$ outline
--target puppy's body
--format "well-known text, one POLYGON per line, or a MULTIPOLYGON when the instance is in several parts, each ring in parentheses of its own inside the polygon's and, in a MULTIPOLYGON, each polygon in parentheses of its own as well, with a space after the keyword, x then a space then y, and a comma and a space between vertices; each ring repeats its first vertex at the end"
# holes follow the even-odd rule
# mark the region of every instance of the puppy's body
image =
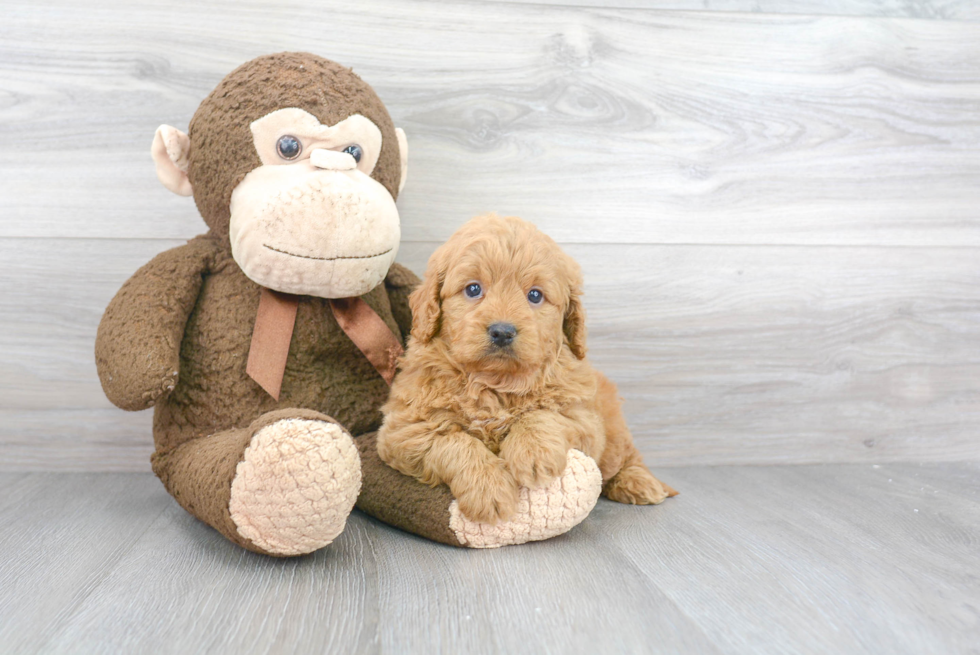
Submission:
POLYGON ((655 479, 644 466, 624 420, 615 386, 586 361, 584 314, 580 303, 581 277, 578 266, 552 240, 525 221, 491 215, 471 220, 431 256, 425 282, 411 296, 414 321, 412 335, 384 412, 386 417, 378 436, 378 453, 393 468, 431 484, 448 484, 463 513, 473 520, 491 522, 508 519, 515 511, 519 486, 539 487, 548 484, 565 469, 567 449, 575 448, 596 459, 603 477, 605 496, 624 503, 657 504, 673 491, 655 479))

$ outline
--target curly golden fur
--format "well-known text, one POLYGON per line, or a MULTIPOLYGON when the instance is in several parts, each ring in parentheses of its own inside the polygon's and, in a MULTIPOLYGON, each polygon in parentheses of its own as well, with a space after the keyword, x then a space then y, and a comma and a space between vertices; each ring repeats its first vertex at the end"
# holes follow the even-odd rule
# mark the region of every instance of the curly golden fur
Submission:
POLYGON ((378 453, 391 467, 431 485, 446 483, 459 503, 460 511, 473 520, 492 523, 510 518, 516 510, 519 486, 540 487, 548 484, 565 469, 567 450, 577 448, 597 461, 603 477, 603 495, 622 503, 655 504, 676 492, 656 479, 644 466, 623 417, 615 385, 586 361, 585 318, 581 302, 581 274, 578 264, 533 225, 515 217, 490 215, 471 219, 431 256, 423 284, 409 297, 414 319, 410 341, 383 412, 386 418, 378 436, 378 453))

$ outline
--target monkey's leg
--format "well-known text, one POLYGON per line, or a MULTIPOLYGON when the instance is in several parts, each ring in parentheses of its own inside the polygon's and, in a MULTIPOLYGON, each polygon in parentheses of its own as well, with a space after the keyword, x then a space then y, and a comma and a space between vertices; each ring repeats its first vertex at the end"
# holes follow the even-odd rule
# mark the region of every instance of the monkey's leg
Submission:
POLYGON ((602 485, 601 475, 595 461, 576 450, 568 451, 566 470, 548 486, 538 489, 521 488, 517 514, 510 520, 493 525, 472 522, 460 513, 456 502, 445 485, 432 488, 391 468, 379 458, 376 448, 376 432, 358 436, 355 441, 361 456, 363 483, 356 505, 359 509, 388 524, 429 539, 457 547, 491 548, 547 539, 567 532, 584 519, 596 504, 602 485))
POLYGON ((231 429, 183 443, 170 451, 153 455, 153 469, 176 500, 190 513, 213 527, 230 540, 252 551, 275 556, 293 556, 312 552, 332 542, 343 530, 360 488, 361 473, 358 453, 348 433, 330 417, 309 410, 287 409, 266 413, 246 428, 231 429))

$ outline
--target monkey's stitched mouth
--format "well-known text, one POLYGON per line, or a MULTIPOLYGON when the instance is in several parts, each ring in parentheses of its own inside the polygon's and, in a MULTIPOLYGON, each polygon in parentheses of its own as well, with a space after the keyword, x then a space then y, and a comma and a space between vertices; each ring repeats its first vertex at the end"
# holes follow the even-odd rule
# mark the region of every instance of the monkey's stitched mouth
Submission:
POLYGON ((273 251, 290 256, 300 258, 322 261, 349 260, 356 259, 368 259, 382 256, 391 252, 392 248, 377 254, 370 255, 352 256, 319 257, 297 254, 282 250, 274 247, 267 244, 263 244, 264 247, 273 251))

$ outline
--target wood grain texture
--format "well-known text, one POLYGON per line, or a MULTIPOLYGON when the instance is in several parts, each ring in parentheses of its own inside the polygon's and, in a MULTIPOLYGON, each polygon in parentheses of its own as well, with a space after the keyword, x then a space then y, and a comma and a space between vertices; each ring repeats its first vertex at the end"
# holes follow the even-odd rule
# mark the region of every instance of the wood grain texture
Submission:
POLYGON ((440 652, 537 653, 661 652, 686 653, 720 653, 703 634, 695 617, 681 613, 656 585, 647 584, 597 532, 577 528, 571 533, 528 549, 503 548, 495 551, 460 551, 441 548, 433 550, 428 543, 407 535, 387 534, 377 540, 379 586, 381 592, 381 643, 383 652, 429 652, 435 643, 440 652), (404 630, 404 621, 422 606, 427 617, 410 631, 404 630))
POLYGON ((980 628, 976 620, 980 602, 976 581, 980 566, 976 553, 980 508, 975 495, 967 500, 956 493, 963 483, 946 485, 946 476, 955 471, 975 488, 980 471, 977 467, 888 465, 877 467, 848 466, 684 469, 671 471, 671 479, 679 473, 678 487, 695 495, 659 517, 654 539, 638 508, 619 508, 602 503, 588 521, 604 524, 606 534, 650 584, 656 585, 687 614, 700 617, 707 635, 727 652, 872 653, 973 653, 980 642, 980 628))
POLYGON ((563 242, 646 243, 980 245, 980 28, 980 24, 950 21, 598 9, 504 3, 378 1, 365 3, 243 2, 32 2, 6 2, 0 29, 0 210, 0 236, 188 238, 202 226, 190 200, 172 197, 157 184, 147 152, 155 127, 164 121, 184 129, 199 102, 229 70, 256 55, 286 49, 309 49, 350 65, 376 87, 411 144, 411 175, 401 203, 406 241, 443 240, 461 219, 486 210, 524 214, 563 242))
POLYGON ((284 49, 312 50, 351 65, 377 88, 411 142, 411 173, 401 207, 405 241, 399 258, 420 273, 431 249, 471 215, 491 209, 523 215, 563 242, 586 269, 592 359, 620 384, 638 444, 653 465, 980 459, 980 354, 980 275, 980 24, 968 22, 973 4, 941 1, 825 3, 823 11, 855 17, 774 15, 784 12, 817 12, 816 4, 710 2, 672 5, 612 0, 603 8, 512 2, 332 2, 101 2, 6 2, 0 27, 0 262, 0 470, 148 470, 150 414, 122 414, 107 403, 95 377, 92 344, 101 312, 124 279, 155 254, 203 230, 193 202, 161 189, 146 151, 155 127, 165 121, 184 128, 201 99, 233 67, 258 54, 284 49))
POLYGON ((503 0, 507 2, 601 8, 618 8, 718 12, 855 16, 975 21, 980 19, 980 6, 968 0, 734 0, 503 0))
MULTIPOLYGON (((352 538, 358 530, 353 526, 333 545, 307 557, 282 560, 252 554, 232 544, 172 502, 135 547, 110 570, 105 571, 101 586, 44 645, 45 652, 72 653, 81 651, 178 653, 257 652, 283 653, 376 652, 378 612, 377 576, 372 565, 370 540, 352 538)), ((160 495, 167 496, 158 483, 160 495)))
POLYGON ((747 463, 980 459, 977 431, 980 420, 980 352, 976 349, 980 295, 977 251, 969 249, 774 248, 597 246, 568 249, 586 264, 590 317, 590 352, 597 366, 610 374, 626 397, 626 412, 644 452, 664 463, 747 463))
MULTIPOLYGON (((584 266, 591 360, 619 384, 636 441, 654 467, 692 464, 980 460, 977 427, 980 423, 980 279, 975 248, 886 248, 570 245, 566 250, 584 266)), ((179 243, 160 240, 0 239, 0 288, 6 289, 0 300, 0 470, 149 470, 150 412, 130 414, 114 409, 104 397, 94 367, 93 342, 101 311, 128 275, 162 249, 179 243)), ((421 273, 435 242, 403 245, 399 260, 421 273)))
POLYGON ((602 500, 589 518, 567 535, 545 542, 491 551, 456 550, 402 533, 355 512, 345 532, 329 547, 303 559, 277 560, 246 553, 182 511, 149 474, 0 474, 0 522, 11 527, 0 538, 0 633, 11 652, 308 653, 338 652, 485 653, 971 653, 980 642, 977 544, 980 540, 980 467, 974 464, 676 468, 665 478, 683 492, 660 507, 629 507, 602 500))
POLYGON ((33 474, 0 476, 0 601, 0 650, 10 653, 40 652, 47 641, 102 583, 105 576, 132 546, 155 522, 156 517, 173 503, 157 482, 147 475, 104 475, 91 473, 66 476, 33 474))
MULTIPOLYGON (((146 472, 150 470, 150 457, 153 451, 152 426, 152 411, 128 413, 110 406, 99 409, 63 409, 54 399, 47 409, 17 410, 0 410, 0 471, 87 471, 146 472)), ((99 381, 94 380, 93 395, 99 381)))

